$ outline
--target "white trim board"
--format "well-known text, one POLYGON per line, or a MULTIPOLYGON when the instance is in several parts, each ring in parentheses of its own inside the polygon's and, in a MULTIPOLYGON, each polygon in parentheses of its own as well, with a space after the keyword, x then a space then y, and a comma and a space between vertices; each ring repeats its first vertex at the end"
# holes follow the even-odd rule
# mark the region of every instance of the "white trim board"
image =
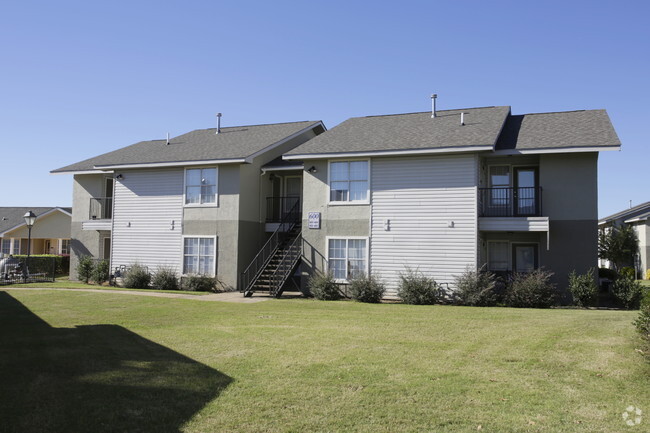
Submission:
POLYGON ((402 150, 381 150, 369 151, 347 152, 340 152, 316 154, 301 154, 283 155, 283 160, 300 160, 321 159, 344 158, 357 158, 377 156, 393 156, 416 155, 422 155, 442 153, 458 153, 467 152, 488 151, 493 150, 494 145, 484 145, 482 146, 452 147, 402 150))

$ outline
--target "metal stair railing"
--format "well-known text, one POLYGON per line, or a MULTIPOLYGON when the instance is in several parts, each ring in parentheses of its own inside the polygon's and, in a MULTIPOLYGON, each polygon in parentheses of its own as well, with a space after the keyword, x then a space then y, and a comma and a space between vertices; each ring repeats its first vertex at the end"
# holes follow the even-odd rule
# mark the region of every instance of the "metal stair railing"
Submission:
POLYGON ((302 237, 300 232, 286 249, 284 254, 281 260, 278 264, 275 270, 269 279, 270 291, 270 295, 278 297, 281 295, 281 289, 291 274, 296 264, 299 260, 302 254, 302 237))
POLYGON ((250 293, 253 286, 275 253, 279 246, 283 237, 300 221, 300 203, 299 201, 294 204, 289 212, 281 220, 278 227, 253 259, 246 269, 242 273, 240 277, 240 291, 247 295, 250 293))

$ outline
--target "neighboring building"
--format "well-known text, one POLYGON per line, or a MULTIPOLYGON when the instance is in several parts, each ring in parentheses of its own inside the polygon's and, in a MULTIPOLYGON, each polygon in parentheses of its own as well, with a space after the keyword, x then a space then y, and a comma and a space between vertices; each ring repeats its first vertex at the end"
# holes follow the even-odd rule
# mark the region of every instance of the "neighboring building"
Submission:
POLYGON ((484 265, 496 273, 524 272, 541 267, 551 270, 559 287, 565 287, 570 271, 585 272, 597 262, 597 162, 599 150, 620 150, 620 143, 605 110, 598 110, 512 115, 509 106, 440 111, 433 117, 431 112, 353 118, 283 155, 285 161, 304 161, 303 198, 303 286, 314 271, 330 270, 341 283, 362 272, 379 276, 387 283, 389 296, 395 294, 400 274, 408 267, 418 270, 453 288, 455 275, 484 265))
MULTIPOLYGON (((633 207, 624 211, 619 212, 599 220, 599 228, 604 231, 613 226, 620 226, 625 224, 633 226, 637 234, 639 245, 639 250, 635 259, 634 266, 637 272, 638 278, 645 278, 646 272, 650 267, 650 201, 633 207)), ((609 263, 605 260, 601 260, 600 265, 604 267, 609 267, 609 263)))
POLYGON ((302 166, 277 160, 282 154, 323 132, 325 128, 320 120, 288 123, 231 127, 196 130, 168 140, 145 141, 52 171, 74 175, 73 191, 72 240, 71 270, 75 268, 80 256, 86 255, 109 260, 112 270, 137 263, 146 266, 152 273, 161 267, 170 267, 180 274, 200 274, 217 275, 226 286, 237 287, 240 276, 275 229, 284 209, 278 209, 296 199, 285 200, 281 197, 300 195, 302 166))
POLYGON ((38 217, 31 231, 31 254, 51 254, 66 255, 70 253, 71 208, 59 207, 0 207, 0 257, 9 255, 28 254, 28 230, 23 217, 27 212, 32 211, 38 217))

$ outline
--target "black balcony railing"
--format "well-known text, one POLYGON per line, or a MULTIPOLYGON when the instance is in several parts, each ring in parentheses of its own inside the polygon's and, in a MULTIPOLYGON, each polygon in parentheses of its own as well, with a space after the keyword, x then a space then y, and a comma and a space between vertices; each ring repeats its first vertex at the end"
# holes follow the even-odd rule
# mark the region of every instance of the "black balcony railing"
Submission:
POLYGON ((479 188, 479 216, 484 217, 508 217, 531 216, 542 216, 542 187, 522 187, 518 188, 506 187, 496 187, 494 188, 479 188))
POLYGON ((295 205, 300 202, 300 197, 291 196, 289 197, 267 197, 266 208, 266 223, 276 223, 281 221, 285 215, 295 208, 300 212, 300 205, 295 205))
POLYGON ((112 219, 112 197, 102 197, 98 198, 90 198, 89 214, 89 218, 93 220, 106 219, 112 219))

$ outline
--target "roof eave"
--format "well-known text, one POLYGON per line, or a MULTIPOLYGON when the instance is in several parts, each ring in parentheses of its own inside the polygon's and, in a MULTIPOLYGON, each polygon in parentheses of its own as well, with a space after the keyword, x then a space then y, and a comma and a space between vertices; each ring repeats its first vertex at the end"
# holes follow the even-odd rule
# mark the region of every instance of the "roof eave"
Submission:
POLYGON ((494 155, 516 155, 539 154, 569 153, 584 153, 589 152, 612 151, 621 151, 621 145, 612 145, 610 146, 601 146, 583 147, 579 146, 573 147, 560 147, 550 148, 528 149, 508 149, 494 150, 494 155))
POLYGON ((398 150, 394 149, 390 150, 363 151, 351 152, 336 152, 324 153, 283 155, 283 159, 289 161, 293 160, 324 159, 350 157, 394 156, 422 155, 444 153, 461 153, 493 150, 493 145, 478 145, 476 146, 454 147, 437 148, 415 149, 398 150))

